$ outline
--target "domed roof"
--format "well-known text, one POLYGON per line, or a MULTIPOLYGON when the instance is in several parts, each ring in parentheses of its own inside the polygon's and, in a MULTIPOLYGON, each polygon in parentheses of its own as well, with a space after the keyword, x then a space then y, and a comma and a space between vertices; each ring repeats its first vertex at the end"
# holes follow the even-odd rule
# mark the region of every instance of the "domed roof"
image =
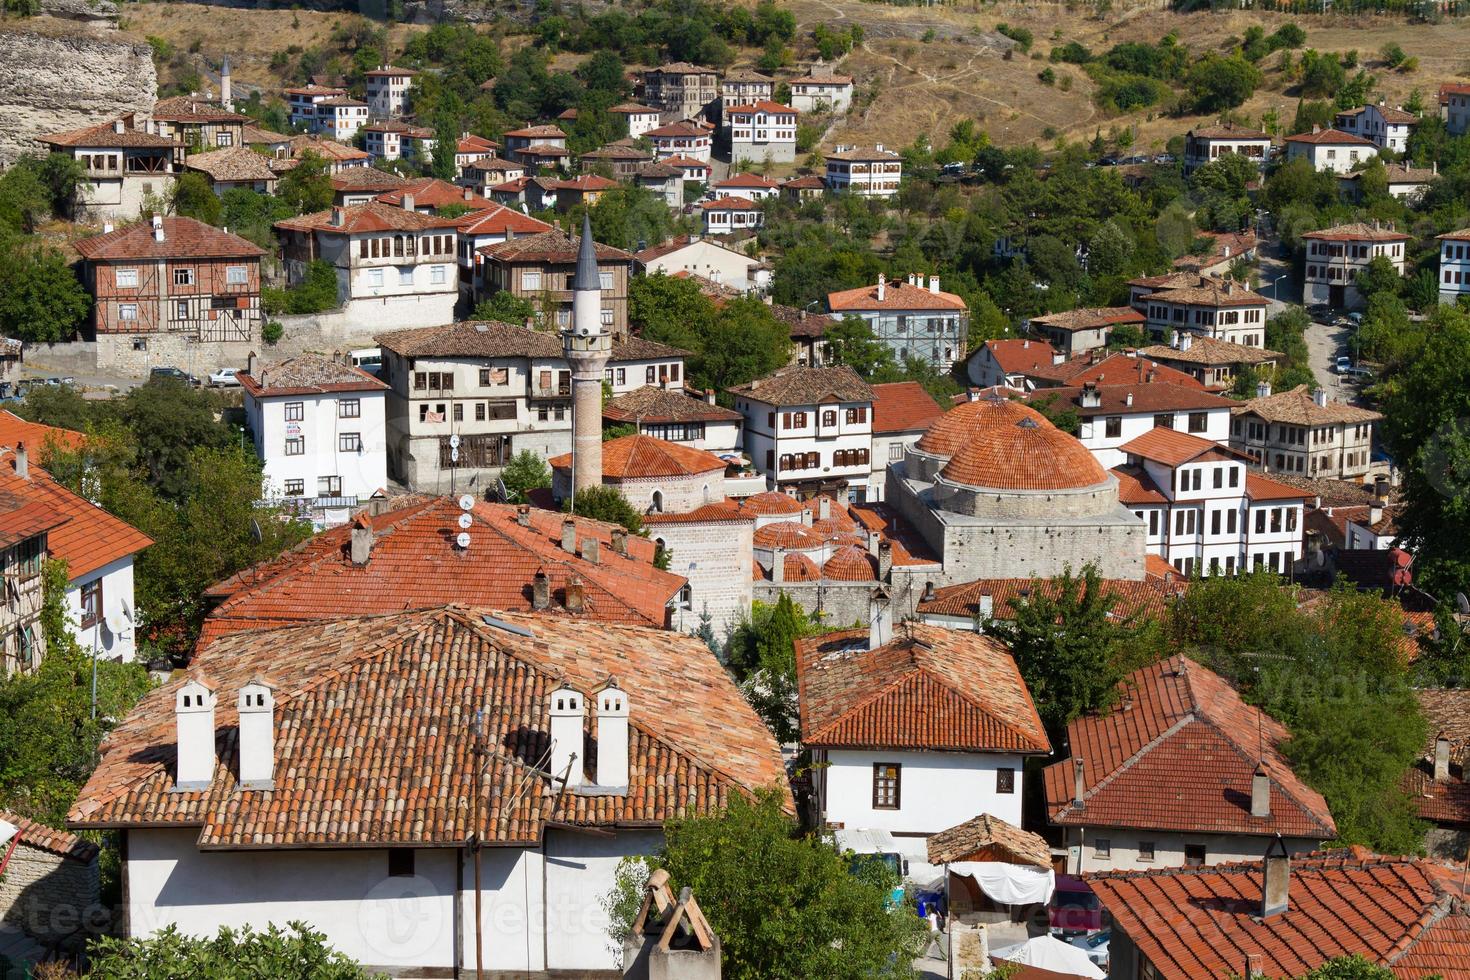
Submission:
POLYGON ((822 574, 824 578, 841 581, 875 581, 877 577, 877 565, 872 556, 862 549, 854 545, 846 545, 835 552, 822 567, 822 574))
POLYGON ((933 423, 916 444, 917 449, 938 457, 951 458, 963 448, 994 428, 1012 425, 1024 417, 1046 422, 1044 415, 1018 401, 1005 398, 982 397, 976 400, 963 403, 950 410, 933 423))
POLYGON ((788 553, 783 556, 784 580, 790 582, 818 581, 821 577, 818 567, 813 560, 804 554, 796 553, 788 553))
POLYGON ((819 547, 822 543, 822 538, 800 523, 793 520, 769 524, 756 530, 753 536, 753 547, 769 549, 777 548, 798 549, 807 549, 819 547))
POLYGON ((752 495, 741 502, 742 507, 757 515, 799 514, 803 509, 802 504, 794 498, 786 494, 773 491, 767 491, 752 495))
MULTIPOLYGON (((948 482, 976 488, 1019 491, 1070 490, 1096 486, 1107 481, 1108 474, 1088 450, 1076 439, 1053 426, 1049 421, 1023 406, 1017 406, 1007 424, 991 424, 958 451, 938 472, 948 482)), ((1000 416, 996 414, 987 417, 992 421, 1000 416)))
POLYGON ((830 517, 814 521, 811 526, 811 531, 816 534, 824 540, 830 540, 842 535, 855 533, 857 529, 856 522, 844 515, 834 514, 830 517))

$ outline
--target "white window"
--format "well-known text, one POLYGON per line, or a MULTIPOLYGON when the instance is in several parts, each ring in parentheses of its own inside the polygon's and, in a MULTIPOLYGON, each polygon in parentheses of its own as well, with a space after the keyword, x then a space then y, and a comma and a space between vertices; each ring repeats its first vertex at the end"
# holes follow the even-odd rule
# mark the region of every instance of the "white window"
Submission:
POLYGON ((522 270, 521 277, 521 288, 524 290, 539 290, 542 288, 541 283, 541 274, 540 270, 528 270, 522 270))
POLYGON ((431 284, 444 284, 446 281, 446 275, 445 266, 431 266, 430 273, 430 280, 431 284))
POLYGON ((414 281, 414 267, 410 266, 399 267, 399 286, 412 286, 414 281))
POLYGON ((242 285, 247 283, 247 268, 244 266, 228 266, 226 270, 226 282, 230 285, 242 285))
POLYGON ((382 287, 384 282, 383 269, 370 269, 366 271, 366 282, 369 287, 382 287))
POLYGON ((614 315, 612 310, 604 309, 601 312, 601 323, 604 325, 612 325, 614 321, 614 315))
POLYGON ((174 285, 194 285, 194 270, 191 268, 176 268, 173 272, 173 281, 174 285))
POLYGON ((599 285, 601 290, 609 290, 613 289, 613 274, 610 272, 599 272, 599 285))
POLYGON ((138 306, 135 304, 121 304, 119 307, 119 319, 125 321, 136 321, 138 318, 138 306))
POLYGON ((115 285, 120 288, 134 288, 138 286, 139 279, 137 269, 128 268, 130 269, 117 269, 115 275, 115 285))
POLYGON ((189 318, 189 306, 187 300, 175 300, 174 319, 182 320, 189 318))

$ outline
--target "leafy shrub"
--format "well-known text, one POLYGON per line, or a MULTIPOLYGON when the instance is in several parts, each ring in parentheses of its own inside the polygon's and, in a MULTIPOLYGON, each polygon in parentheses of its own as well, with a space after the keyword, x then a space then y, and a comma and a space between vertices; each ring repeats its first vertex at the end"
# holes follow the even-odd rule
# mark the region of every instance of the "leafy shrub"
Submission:
POLYGON ((1085 64, 1092 60, 1093 56, 1089 49, 1076 41, 1071 41, 1064 45, 1051 48, 1050 58, 1051 62, 1061 62, 1077 64, 1085 64))
POLYGON ((284 334, 284 326, 278 321, 270 320, 262 327, 262 338, 265 343, 269 345, 274 345, 280 341, 284 334))
POLYGON ((1032 32, 1024 27, 1014 26, 1005 23, 1001 23, 996 26, 996 32, 1015 41, 1018 48, 1023 52, 1029 52, 1034 40, 1032 32))

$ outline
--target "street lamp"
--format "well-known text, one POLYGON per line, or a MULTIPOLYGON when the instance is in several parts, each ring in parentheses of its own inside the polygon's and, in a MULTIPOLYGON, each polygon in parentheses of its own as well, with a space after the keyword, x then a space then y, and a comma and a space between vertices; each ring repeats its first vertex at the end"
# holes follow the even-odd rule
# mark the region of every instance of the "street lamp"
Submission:
POLYGON ((1290 277, 1290 273, 1286 273, 1273 279, 1272 284, 1272 297, 1273 301, 1280 302, 1278 292, 1279 282, 1284 279, 1290 277))

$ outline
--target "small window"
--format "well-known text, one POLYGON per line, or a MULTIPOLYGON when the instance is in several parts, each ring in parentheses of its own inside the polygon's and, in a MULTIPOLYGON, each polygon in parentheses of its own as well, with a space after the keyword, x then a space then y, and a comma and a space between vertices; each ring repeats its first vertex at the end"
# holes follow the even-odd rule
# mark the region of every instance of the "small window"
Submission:
POLYGON ((179 320, 183 320, 189 318, 189 305, 187 300, 176 300, 174 310, 174 319, 179 320))
POLYGON ((285 421, 302 421, 304 417, 304 402, 293 402, 284 404, 284 413, 285 421))
POLYGON ((430 268, 430 284, 444 284, 446 281, 446 272, 444 266, 437 265, 430 268))
POLYGON ((1109 838, 1095 838, 1094 843, 1094 858, 1106 860, 1111 858, 1111 843, 1109 838))
POLYGON ((88 628, 96 625, 103 613, 103 602, 102 579, 98 578, 83 585, 80 590, 81 619, 79 624, 83 628, 88 628))
POLYGON ((1138 845, 1138 861, 1153 861, 1155 857, 1155 842, 1151 841, 1140 841, 1138 845))
POLYGON ((1184 848, 1184 865, 1187 867, 1198 867, 1203 866, 1206 862, 1206 846, 1202 844, 1186 844, 1184 848))
POLYGON ((290 456, 299 455, 304 455, 305 451, 305 441, 303 437, 293 437, 285 439, 284 451, 284 455, 290 456))
POLYGON ((132 341, 132 349, 136 352, 147 352, 147 337, 134 337, 132 341))
POLYGON ((541 274, 540 270, 532 270, 528 269, 521 272, 521 287, 523 291, 539 291, 541 288, 541 274))
POLYGON ((1121 416, 1111 416, 1105 418, 1105 438, 1121 438, 1121 416))
POLYGON ((359 433, 339 433, 339 451, 349 453, 361 452, 362 444, 359 433))
POLYGON ((611 272, 599 272, 599 286, 600 290, 611 290, 614 288, 613 275, 611 272))
POLYGON ((120 288, 137 288, 139 280, 138 269, 118 269, 115 273, 115 285, 120 288))
POLYGON ((343 399, 338 401, 338 413, 340 418, 355 418, 360 417, 360 399, 343 399))
POLYGON ((873 809, 891 809, 896 810, 900 808, 900 790, 901 764, 875 763, 873 767, 873 809))
POLYGON ((1189 415, 1188 428, 1190 433, 1202 433, 1207 431, 1208 423, 1208 414, 1205 412, 1191 412, 1189 415))
POLYGON ((304 479, 292 479, 285 481, 284 488, 285 495, 289 497, 300 497, 304 495, 304 479))
POLYGON ((366 269, 366 281, 368 286, 373 288, 382 287, 384 284, 384 276, 382 268, 366 269))
POLYGON ((194 270, 191 268, 177 268, 173 270, 173 281, 174 285, 194 285, 194 270))
POLYGON ((138 306, 135 304, 120 304, 118 311, 120 321, 136 321, 138 318, 138 306))
POLYGON ((997 794, 1014 794, 1015 790, 1015 768, 1004 767, 996 769, 996 790, 997 794))
POLYGON ((226 270, 226 281, 228 285, 246 285, 248 278, 246 266, 228 266, 226 270))
POLYGON ((399 268, 399 286, 412 286, 414 283, 414 266, 404 266, 399 268))

